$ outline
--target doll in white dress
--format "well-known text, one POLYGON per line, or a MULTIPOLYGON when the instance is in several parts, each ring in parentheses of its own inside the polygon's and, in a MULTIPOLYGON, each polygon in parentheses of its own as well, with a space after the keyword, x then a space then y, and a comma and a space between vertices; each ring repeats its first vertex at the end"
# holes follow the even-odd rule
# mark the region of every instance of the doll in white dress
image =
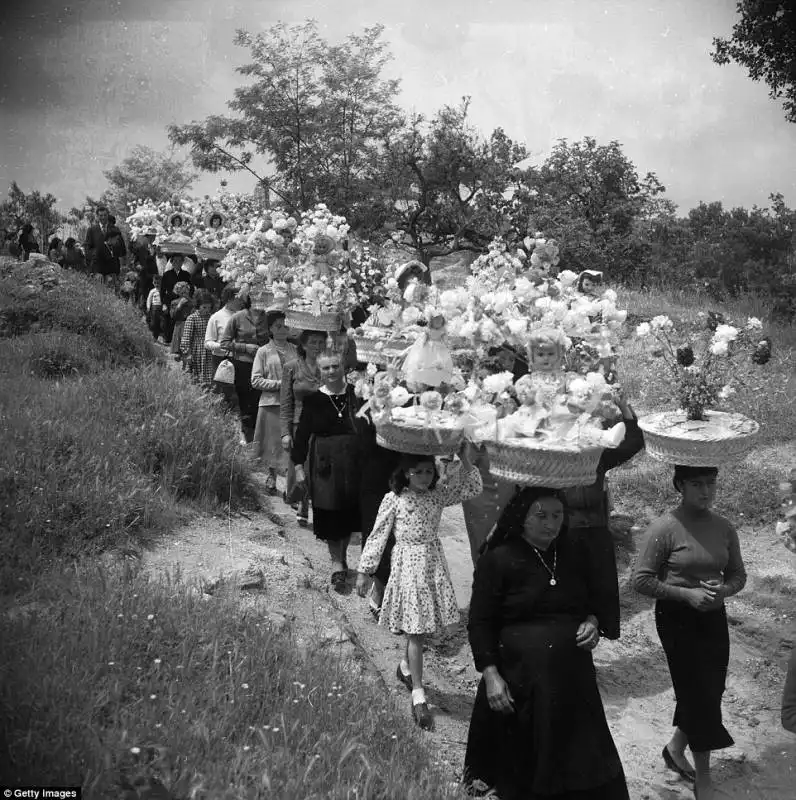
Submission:
POLYGON ((444 384, 452 384, 454 373, 454 364, 445 340, 446 320, 442 313, 434 311, 427 315, 428 323, 415 341, 405 352, 402 371, 408 387, 414 391, 420 391, 424 387, 439 387, 444 384))

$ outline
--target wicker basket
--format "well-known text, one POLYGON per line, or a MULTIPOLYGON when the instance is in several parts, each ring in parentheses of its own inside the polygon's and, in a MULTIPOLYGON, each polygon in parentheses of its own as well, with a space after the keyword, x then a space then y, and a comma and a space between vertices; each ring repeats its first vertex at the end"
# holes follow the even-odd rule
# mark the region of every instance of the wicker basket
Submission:
POLYGON ((307 311, 287 308, 285 323, 288 327, 300 330, 309 330, 327 332, 339 332, 342 326, 342 315, 338 312, 325 312, 318 315, 313 314, 307 311))
POLYGON ((195 248, 195 253, 198 258, 204 260, 213 260, 220 261, 224 259, 227 254, 227 250, 223 248, 217 248, 205 247, 197 245, 195 248))
POLYGON ((729 460, 740 458, 750 449, 759 430, 759 424, 741 414, 715 411, 705 411, 706 420, 688 420, 684 411, 667 411, 653 414, 639 419, 639 425, 644 434, 646 451, 655 459, 669 463, 690 466, 717 467, 729 460))
POLYGON ((175 240, 163 239, 157 243, 162 253, 166 254, 195 255, 195 246, 193 242, 189 240, 175 240))
POLYGON ((433 428, 420 419, 393 419, 389 421, 375 422, 377 444, 387 449, 403 453, 434 456, 449 455, 458 451, 464 439, 464 432, 462 428, 442 425, 433 428))
POLYGON ((490 473, 495 477, 508 482, 526 486, 540 486, 556 489, 591 485, 596 481, 598 465, 603 448, 597 446, 583 447, 572 445, 558 445, 545 441, 527 438, 508 438, 502 441, 486 440, 485 444, 489 458, 490 473))
POLYGON ((391 360, 401 355, 405 349, 411 345, 411 340, 402 337, 390 339, 386 338, 374 338, 355 333, 352 337, 356 345, 358 362, 371 363, 378 365, 386 365, 391 360), (381 348, 376 347, 381 344, 381 348))

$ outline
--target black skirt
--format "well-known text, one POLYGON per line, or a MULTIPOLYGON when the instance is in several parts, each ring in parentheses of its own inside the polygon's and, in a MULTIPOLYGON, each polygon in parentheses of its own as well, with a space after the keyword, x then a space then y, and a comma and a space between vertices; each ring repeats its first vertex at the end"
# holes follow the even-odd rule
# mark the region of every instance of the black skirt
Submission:
POLYGON ((721 699, 724 692, 729 658, 729 636, 725 607, 702 613, 681 602, 666 600, 657 600, 655 610, 656 626, 668 663, 676 700, 673 724, 685 732, 691 752, 705 752, 733 746, 734 741, 722 723, 721 699))

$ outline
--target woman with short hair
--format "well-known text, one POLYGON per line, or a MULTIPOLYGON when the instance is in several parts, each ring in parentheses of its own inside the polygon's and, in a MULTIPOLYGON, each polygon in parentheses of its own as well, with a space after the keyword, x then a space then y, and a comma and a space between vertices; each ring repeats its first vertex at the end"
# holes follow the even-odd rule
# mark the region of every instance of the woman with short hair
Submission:
POLYGON ((465 759, 465 782, 472 791, 494 789, 502 800, 545 798, 552 800, 629 800, 623 769, 607 723, 595 675, 592 652, 599 642, 601 625, 597 585, 585 541, 567 530, 565 508, 558 490, 539 487, 520 488, 505 508, 476 565, 468 628, 476 668, 482 675, 472 713, 465 759))
POLYGON ((668 663, 676 700, 673 736, 662 750, 665 765, 687 780, 695 782, 695 791, 700 800, 710 800, 713 796, 710 768, 710 751, 732 746, 734 741, 722 723, 721 699, 724 692, 729 658, 729 634, 724 600, 740 591, 747 581, 737 533, 731 522, 711 510, 716 491, 717 468, 676 465, 672 484, 682 497, 679 506, 656 520, 648 528, 638 557, 633 579, 635 591, 656 599, 655 616, 656 626, 668 663), (694 769, 685 756, 686 745, 694 757, 694 769))

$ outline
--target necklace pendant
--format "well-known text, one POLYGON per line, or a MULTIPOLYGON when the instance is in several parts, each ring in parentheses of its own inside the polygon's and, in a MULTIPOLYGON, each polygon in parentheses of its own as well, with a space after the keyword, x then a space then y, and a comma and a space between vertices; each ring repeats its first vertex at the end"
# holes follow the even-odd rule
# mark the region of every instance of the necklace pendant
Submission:
POLYGON ((342 412, 338 412, 338 418, 341 419, 342 419, 342 412))
POLYGON ((556 586, 557 584, 557 582, 555 578, 551 578, 549 582, 549 585, 552 586, 556 586))

